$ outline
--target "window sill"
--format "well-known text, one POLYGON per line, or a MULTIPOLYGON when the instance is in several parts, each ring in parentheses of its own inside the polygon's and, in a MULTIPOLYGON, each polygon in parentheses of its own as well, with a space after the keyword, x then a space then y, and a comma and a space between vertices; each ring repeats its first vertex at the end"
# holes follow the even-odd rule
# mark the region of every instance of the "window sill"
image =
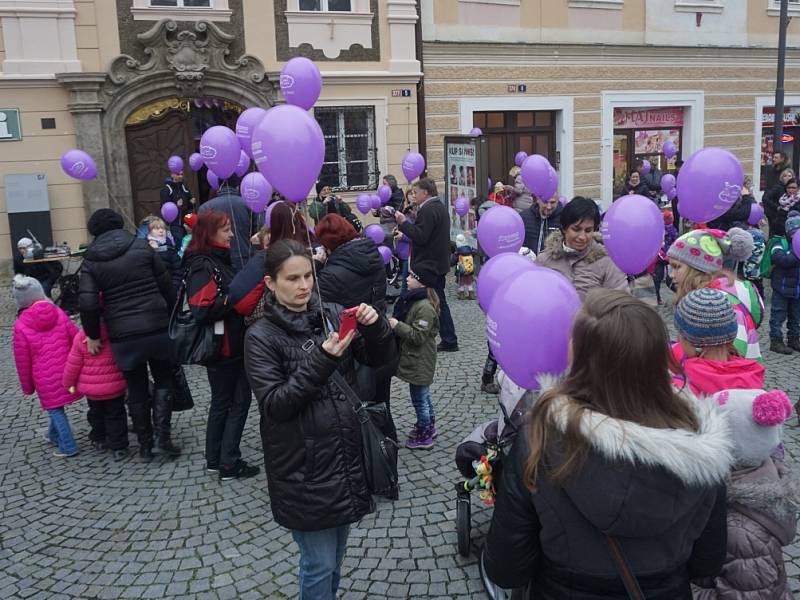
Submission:
POLYGON ((712 2, 707 2, 687 0, 678 0, 675 4, 675 12, 684 12, 695 13, 699 12, 713 14, 722 14, 724 7, 720 1, 712 2))
POLYGON ((341 50, 349 49, 353 44, 358 44, 367 49, 372 49, 372 33, 373 13, 361 13, 330 11, 326 12, 319 11, 285 11, 289 35, 289 47, 296 48, 303 44, 308 44, 317 49, 322 50, 327 58, 334 59, 339 56, 341 50))
POLYGON ((568 4, 568 8, 600 9, 613 10, 623 10, 623 0, 569 0, 568 4))
POLYGON ((521 3, 520 0, 459 0, 460 2, 465 3, 483 4, 502 5, 514 6, 519 7, 521 3))
MULTIPOLYGON (((788 16, 791 17, 800 16, 800 5, 791 5, 791 3, 788 7, 788 16)), ((768 15, 774 17, 780 17, 780 7, 778 3, 776 5, 768 7, 767 12, 768 15)))
POLYGON ((164 19, 171 19, 177 21, 199 21, 203 20, 211 22, 229 22, 232 15, 232 10, 207 8, 181 8, 155 7, 153 8, 132 8, 131 11, 134 20, 141 21, 158 21, 164 19))

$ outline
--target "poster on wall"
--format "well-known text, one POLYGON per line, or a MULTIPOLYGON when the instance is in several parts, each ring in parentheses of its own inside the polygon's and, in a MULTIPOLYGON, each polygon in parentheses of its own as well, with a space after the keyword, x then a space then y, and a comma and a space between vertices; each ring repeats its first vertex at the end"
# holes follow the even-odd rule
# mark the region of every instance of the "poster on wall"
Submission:
POLYGON ((488 192, 486 177, 487 169, 485 151, 485 138, 468 136, 445 137, 445 197, 451 220, 450 237, 453 242, 459 234, 463 234, 472 248, 477 248, 476 217, 475 209, 480 198, 485 197, 488 192), (470 211, 463 217, 455 213, 454 204, 458 197, 465 197, 470 203, 470 211))

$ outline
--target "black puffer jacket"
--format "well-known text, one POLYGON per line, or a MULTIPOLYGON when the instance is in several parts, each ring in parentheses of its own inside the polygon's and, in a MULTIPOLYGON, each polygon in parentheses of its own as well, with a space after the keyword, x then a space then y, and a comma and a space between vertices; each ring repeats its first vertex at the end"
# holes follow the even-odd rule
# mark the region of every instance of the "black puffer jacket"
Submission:
POLYGON ((330 254, 324 266, 318 273, 318 280, 321 294, 324 301, 337 303, 347 308, 356 306, 362 303, 370 304, 383 313, 386 308, 386 276, 385 267, 376 245, 371 239, 363 238, 353 240, 340 246, 330 254))
MULTIPOLYGON (((330 379, 337 369, 351 385, 355 385, 354 358, 367 365, 377 367, 393 359, 396 351, 388 321, 382 317, 372 326, 359 328, 350 350, 340 360, 329 355, 320 348, 325 338, 318 302, 313 299, 305 313, 292 312, 276 302, 273 294, 265 297, 265 316, 248 329, 245 339, 245 367, 261 413, 260 426, 272 512, 276 521, 285 528, 314 531, 356 522, 373 508, 364 472, 360 426, 352 405, 330 379), (309 351, 302 349, 307 342, 309 351)), ((325 304, 325 312, 334 328, 339 328, 340 306, 325 304)))
POLYGON ((709 228, 727 231, 733 227, 737 227, 746 228, 752 205, 756 202, 752 195, 744 195, 738 199, 728 211, 716 219, 712 220, 707 224, 709 228))
POLYGON ((398 228, 412 241, 412 252, 410 262, 410 269, 417 274, 426 285, 432 285, 436 279, 447 274, 450 267, 450 217, 447 209, 438 197, 428 199, 417 211, 415 222, 406 221, 398 228))
POLYGON ((534 203, 529 209, 524 210, 520 213, 525 227, 525 237, 523 245, 531 250, 538 255, 543 249, 547 238, 549 234, 560 229, 560 217, 563 210, 561 203, 557 204, 552 214, 548 217, 542 217, 539 208, 538 203, 534 203))
MULTIPOLYGON (((584 413, 581 430, 590 432, 591 449, 579 471, 561 487, 548 477, 546 465, 539 473, 536 492, 531 494, 522 481, 523 466, 528 454, 527 431, 517 437, 505 467, 486 546, 485 568, 492 581, 506 588, 522 587, 532 580, 537 600, 603 600, 628 598, 607 544, 606 534, 616 538, 647 600, 691 600, 690 578, 714 575, 720 571, 726 555, 727 528, 724 480, 731 466, 730 442, 724 417, 709 407, 697 407, 702 429, 694 435, 682 430, 654 429, 592 412, 584 413)), ((566 426, 568 409, 563 399, 553 406, 554 421, 562 432, 566 426)), ((547 466, 561 463, 557 438, 546 449, 547 466)))
POLYGON ((146 242, 123 230, 119 229, 103 233, 92 242, 86 251, 80 274, 79 297, 81 320, 87 336, 93 339, 100 339, 100 320, 101 314, 107 325, 111 342, 138 337, 157 332, 166 332, 170 312, 175 302, 175 296, 170 273, 146 242))
POLYGON ((779 201, 782 195, 786 193, 786 188, 779 180, 776 184, 768 188, 764 193, 762 198, 762 202, 769 226, 769 237, 785 235, 785 229, 786 211, 779 211, 779 201))

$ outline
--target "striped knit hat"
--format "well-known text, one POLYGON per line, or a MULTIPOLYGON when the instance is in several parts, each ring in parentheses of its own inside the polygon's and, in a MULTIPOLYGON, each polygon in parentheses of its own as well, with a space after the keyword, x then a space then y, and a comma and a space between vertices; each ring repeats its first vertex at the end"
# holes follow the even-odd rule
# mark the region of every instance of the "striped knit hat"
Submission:
POLYGON ((720 346, 732 342, 736 339, 738 328, 735 311, 723 292, 707 288, 702 288, 691 292, 682 299, 675 310, 674 321, 679 334, 685 340, 696 347, 720 346))

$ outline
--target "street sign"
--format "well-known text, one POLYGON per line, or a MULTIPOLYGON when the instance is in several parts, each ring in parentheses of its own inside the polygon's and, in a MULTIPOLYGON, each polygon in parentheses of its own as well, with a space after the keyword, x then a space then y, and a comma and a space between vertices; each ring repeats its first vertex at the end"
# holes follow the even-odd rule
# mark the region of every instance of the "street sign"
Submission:
POLYGON ((9 141, 20 141, 22 138, 19 110, 15 108, 0 108, 0 142, 9 141))
POLYGON ((391 96, 394 97, 410 97, 411 95, 411 90, 409 89, 393 89, 391 92, 391 96))
POLYGON ((525 84, 521 84, 519 85, 518 86, 518 92, 523 93, 527 91, 527 85, 525 84))

